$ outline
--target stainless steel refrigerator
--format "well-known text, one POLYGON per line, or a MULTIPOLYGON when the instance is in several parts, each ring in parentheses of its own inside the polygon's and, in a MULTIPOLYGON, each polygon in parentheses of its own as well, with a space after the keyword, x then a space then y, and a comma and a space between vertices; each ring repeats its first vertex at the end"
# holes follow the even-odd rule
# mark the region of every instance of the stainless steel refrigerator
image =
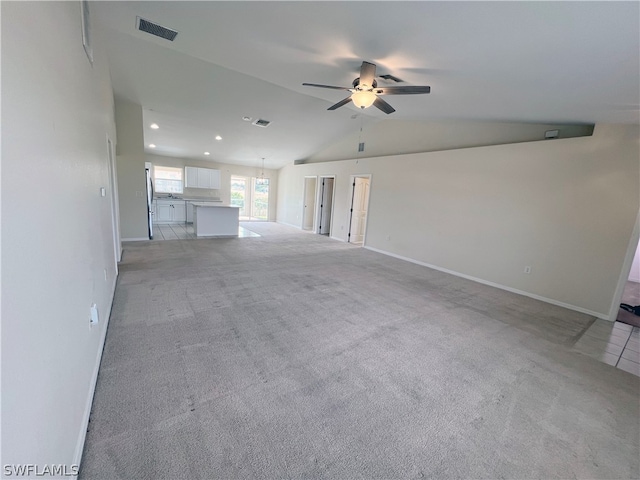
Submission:
POLYGON ((153 181, 152 181, 150 168, 145 168, 146 178, 147 207, 148 217, 148 231, 149 239, 153 239, 153 198, 154 194, 153 187, 153 181))

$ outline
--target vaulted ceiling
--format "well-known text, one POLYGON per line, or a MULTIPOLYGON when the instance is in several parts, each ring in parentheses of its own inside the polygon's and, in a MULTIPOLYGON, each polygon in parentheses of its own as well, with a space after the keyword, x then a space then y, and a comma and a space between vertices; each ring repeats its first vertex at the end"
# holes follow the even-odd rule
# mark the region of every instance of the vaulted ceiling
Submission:
POLYGON ((93 19, 107 50, 115 95, 143 106, 145 142, 148 153, 255 166, 264 156, 266 168, 276 168, 314 155, 366 126, 385 120, 429 124, 445 121, 543 123, 640 123, 640 4, 636 2, 378 2, 352 1, 248 2, 119 1, 90 3, 93 19), (389 116, 373 107, 361 111, 351 104, 330 112, 326 109, 346 96, 349 92, 301 86, 303 82, 349 86, 357 76, 363 59, 377 65, 377 74, 392 74, 405 82, 400 85, 431 85, 430 95, 384 97, 397 110, 389 116), (136 16, 179 32, 173 42, 137 30, 136 16), (272 122, 266 129, 251 124, 257 118, 272 122), (161 127, 155 131, 148 126, 154 122, 161 127))

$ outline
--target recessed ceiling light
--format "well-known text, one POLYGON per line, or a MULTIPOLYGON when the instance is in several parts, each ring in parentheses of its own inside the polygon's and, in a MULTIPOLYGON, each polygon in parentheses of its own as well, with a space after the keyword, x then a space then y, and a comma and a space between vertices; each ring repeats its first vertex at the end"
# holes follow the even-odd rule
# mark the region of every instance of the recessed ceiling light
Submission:
POLYGON ((243 116, 242 119, 243 121, 250 122, 252 119, 252 117, 248 116, 243 116))
POLYGON ((215 136, 215 140, 219 141, 223 139, 222 138, 220 135, 216 135, 218 136, 215 136))
POLYGON ((154 123, 150 125, 150 128, 153 129, 159 129, 159 126, 155 123, 154 123))
POLYGON ((210 152, 204 152, 204 155, 210 155, 210 152))
POLYGON ((156 145, 154 144, 149 144, 149 148, 156 148, 156 145))

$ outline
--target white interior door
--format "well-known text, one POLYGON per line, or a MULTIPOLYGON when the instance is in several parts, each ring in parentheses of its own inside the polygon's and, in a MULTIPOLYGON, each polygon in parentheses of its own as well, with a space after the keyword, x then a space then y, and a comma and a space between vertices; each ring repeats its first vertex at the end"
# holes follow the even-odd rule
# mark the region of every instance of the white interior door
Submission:
POLYGON ((321 185, 322 191, 321 191, 319 223, 318 233, 324 235, 330 235, 330 230, 332 210, 334 178, 328 177, 323 177, 321 180, 321 185))
POLYGON ((316 208, 316 197, 317 177, 305 177, 303 215, 302 228, 305 230, 313 230, 314 226, 314 219, 316 208))
POLYGON ((368 206, 370 186, 370 179, 363 177, 355 177, 352 185, 353 191, 353 196, 351 216, 351 229, 349 233, 349 241, 352 243, 363 243, 365 234, 367 210, 368 206))

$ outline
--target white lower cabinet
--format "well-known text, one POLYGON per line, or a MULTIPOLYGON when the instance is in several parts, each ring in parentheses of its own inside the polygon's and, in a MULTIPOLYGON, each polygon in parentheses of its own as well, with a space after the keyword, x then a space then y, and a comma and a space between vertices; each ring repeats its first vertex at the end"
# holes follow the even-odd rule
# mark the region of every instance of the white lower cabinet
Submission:
POLYGON ((173 207, 173 221, 183 223, 186 221, 186 213, 185 202, 183 201, 181 202, 174 202, 173 207))
POLYGON ((166 200, 155 200, 155 210, 154 223, 184 223, 186 220, 186 212, 185 201, 179 200, 166 200))
POLYGON ((155 220, 156 223, 166 223, 171 222, 173 209, 171 204, 165 203, 160 202, 156 201, 156 204, 155 213, 156 211, 155 220))

